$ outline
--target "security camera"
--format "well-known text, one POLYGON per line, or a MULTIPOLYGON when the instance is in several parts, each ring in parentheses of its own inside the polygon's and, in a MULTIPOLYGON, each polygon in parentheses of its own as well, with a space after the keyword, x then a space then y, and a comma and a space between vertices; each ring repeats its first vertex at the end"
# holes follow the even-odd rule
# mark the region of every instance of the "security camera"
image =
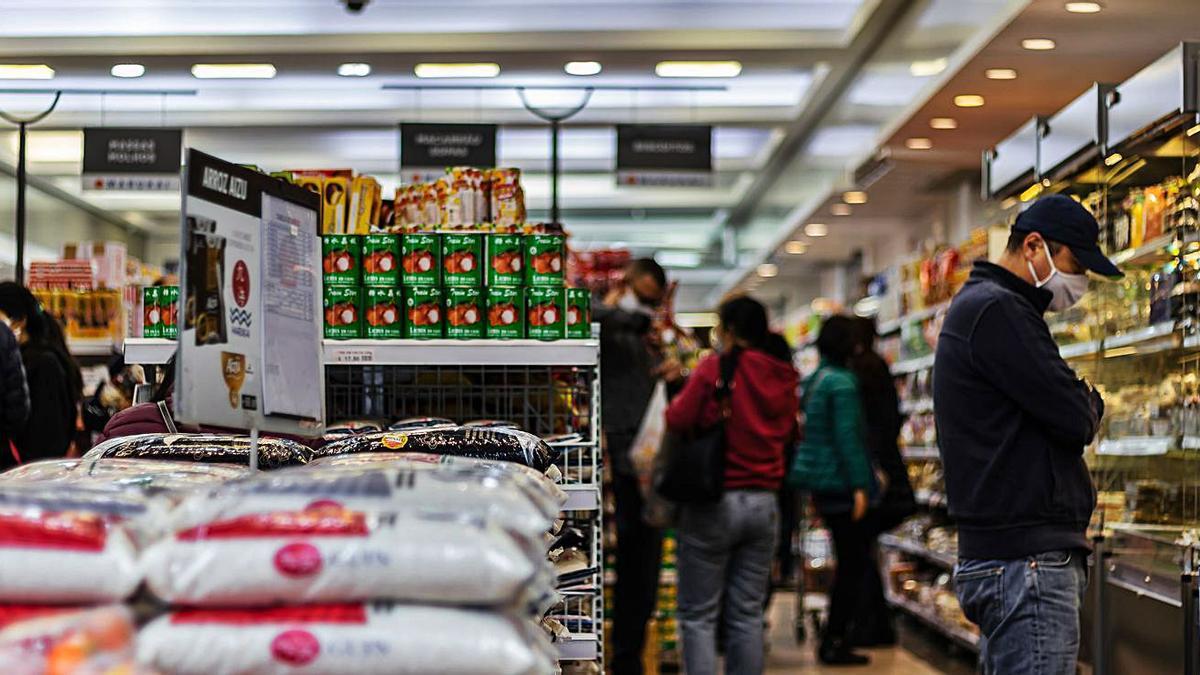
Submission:
POLYGON ((351 13, 357 14, 362 12, 370 1, 371 0, 341 0, 345 6, 347 11, 351 13))

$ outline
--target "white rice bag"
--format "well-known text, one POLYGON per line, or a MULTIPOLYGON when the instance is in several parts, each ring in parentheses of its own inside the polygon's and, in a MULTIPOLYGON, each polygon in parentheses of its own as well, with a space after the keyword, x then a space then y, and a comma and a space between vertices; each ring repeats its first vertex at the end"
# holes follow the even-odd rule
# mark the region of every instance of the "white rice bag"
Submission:
POLYGON ((43 482, 66 483, 106 488, 130 489, 152 494, 167 492, 182 492, 254 475, 248 468, 225 464, 210 464, 179 461, 139 459, 101 458, 97 459, 62 459, 33 462, 19 466, 0 474, 0 482, 43 482))

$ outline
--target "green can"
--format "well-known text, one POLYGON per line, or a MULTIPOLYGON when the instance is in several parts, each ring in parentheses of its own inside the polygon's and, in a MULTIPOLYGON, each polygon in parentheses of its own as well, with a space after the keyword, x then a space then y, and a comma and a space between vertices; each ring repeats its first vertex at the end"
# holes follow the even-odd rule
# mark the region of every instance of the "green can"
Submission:
POLYGON ((324 285, 329 286, 359 286, 361 273, 362 237, 355 235, 324 235, 322 239, 324 285))
POLYGON ((167 339, 178 339, 179 323, 179 295, 180 291, 178 286, 162 286, 159 302, 161 333, 159 337, 167 339))
POLYGON ((528 337, 541 340, 558 340, 565 337, 565 293, 563 288, 545 287, 531 287, 526 289, 526 320, 528 337))
POLYGON ((419 339, 443 338, 443 325, 442 288, 434 286, 414 286, 404 288, 405 324, 404 334, 406 338, 419 339))
POLYGON ((483 266, 482 237, 478 234, 462 234, 455 233, 441 235, 442 262, 444 286, 467 286, 480 287, 483 282, 483 266))
POLYGON ((403 300, 401 291, 393 287, 365 287, 364 292, 364 305, 363 312, 365 337, 373 339, 399 339, 403 337, 403 300))
POLYGON ((353 339, 362 337, 362 289, 358 287, 338 286, 326 286, 324 290, 324 334, 327 339, 353 339))
POLYGON ((143 324, 142 337, 147 338, 162 338, 163 324, 161 318, 161 312, 160 299, 162 287, 151 286, 143 288, 143 324))
POLYGON ((523 236, 512 234, 490 234, 486 236, 487 282, 488 287, 500 286, 517 287, 524 284, 524 261, 523 236))
POLYGON ((566 298, 566 337, 572 339, 586 339, 591 337, 591 324, 590 293, 587 289, 577 288, 565 288, 566 298))
POLYGON ((401 235, 402 261, 402 279, 404 287, 417 286, 439 286, 441 282, 441 275, 439 235, 432 233, 412 233, 401 235))
POLYGON ((445 314, 446 334, 447 338, 466 339, 475 339, 484 337, 484 300, 481 287, 448 287, 444 290, 445 300, 445 314))
POLYGON ((564 257, 565 237, 559 234, 534 234, 525 236, 525 268, 527 285, 533 287, 562 287, 564 283, 565 263, 564 257))
POLYGON ((400 280, 400 249, 399 236, 392 234, 369 234, 361 237, 362 245, 363 286, 375 286, 398 287, 400 280))
POLYGON ((524 305, 523 288, 507 286, 489 286, 487 290, 487 320, 486 337, 493 339, 521 339, 525 337, 524 305))

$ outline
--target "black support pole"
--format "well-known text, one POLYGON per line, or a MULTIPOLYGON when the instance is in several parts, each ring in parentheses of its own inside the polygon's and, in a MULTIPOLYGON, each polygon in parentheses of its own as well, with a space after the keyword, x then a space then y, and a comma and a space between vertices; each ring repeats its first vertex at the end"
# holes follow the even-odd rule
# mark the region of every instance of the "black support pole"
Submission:
POLYGON ((550 221, 555 224, 559 223, 559 190, 560 168, 560 149, 559 142, 561 121, 555 118, 550 121, 551 131, 551 202, 550 221))
POLYGON ((18 152, 16 176, 17 189, 16 198, 15 241, 16 254, 15 267, 15 279, 18 284, 24 284, 25 277, 24 256, 26 233, 26 162, 27 122, 21 122, 18 126, 18 152))

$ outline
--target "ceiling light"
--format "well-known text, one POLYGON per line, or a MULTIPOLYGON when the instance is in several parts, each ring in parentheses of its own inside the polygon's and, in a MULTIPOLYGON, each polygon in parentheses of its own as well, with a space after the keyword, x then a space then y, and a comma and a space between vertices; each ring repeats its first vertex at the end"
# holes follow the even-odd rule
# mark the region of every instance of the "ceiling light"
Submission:
POLYGON ((994 68, 985 70, 985 74, 988 79, 997 80, 1013 80, 1017 78, 1017 71, 1010 68, 994 68))
POLYGON ((1190 137, 1200 133, 1200 123, 1186 130, 1186 135, 1190 137))
POLYGON ((916 77, 923 77, 936 75, 944 71, 947 66, 947 59, 943 57, 929 60, 921 60, 915 61, 910 64, 910 74, 916 77))
POLYGON ((351 62, 340 64, 337 69, 337 75, 344 77, 364 77, 369 75, 373 71, 369 63, 363 63, 351 62))
POLYGON ((114 77, 123 78, 135 78, 143 76, 146 70, 145 66, 141 64, 131 63, 115 64, 110 70, 110 74, 114 77))
POLYGON ((688 328, 713 327, 717 325, 718 321, 718 314, 710 312, 680 312, 675 315, 675 322, 681 327, 688 328))
POLYGON ((1100 12, 1104 7, 1098 2, 1076 2, 1074 1, 1065 3, 1065 10, 1072 13, 1085 14, 1092 14, 1100 12))
POLYGON ((807 250, 808 245, 804 242, 799 240, 790 240, 785 245, 785 252, 792 255, 803 255, 807 250))
POLYGON ((805 226, 804 231, 807 236, 815 238, 825 237, 828 233, 828 226, 823 223, 810 223, 805 226))
POLYGON ((191 67, 191 74, 198 79, 268 79, 276 77, 276 69, 274 65, 266 63, 234 63, 232 64, 196 64, 191 67))
POLYGON ((0 64, 0 79, 52 79, 55 74, 54 69, 44 64, 0 64))
POLYGON ((852 212, 851 206, 843 203, 832 204, 830 211, 833 216, 850 216, 852 212))
POLYGON ((847 204, 855 205, 856 204, 865 204, 868 200, 867 193, 862 191, 848 191, 843 194, 843 201, 847 204))
POLYGON ((757 268, 757 273, 760 278, 772 278, 778 276, 778 266, 772 263, 762 263, 757 268))
POLYGON ((952 117, 935 117, 929 121, 929 128, 934 129, 958 129, 958 121, 952 117))
POLYGON ((1024 49, 1036 51, 1045 51, 1055 49, 1056 45, 1054 40, 1046 38, 1030 38, 1022 40, 1021 44, 1024 49))
POLYGON ((982 107, 985 102, 983 96, 970 94, 971 95, 961 95, 955 96, 954 101, 955 105, 959 107, 966 108, 982 107))
POLYGON ((913 150, 930 150, 933 146, 931 139, 923 137, 914 137, 912 138, 908 138, 905 142, 906 147, 913 150))
POLYGON ((500 75, 500 66, 495 63, 420 63, 414 69, 415 75, 419 78, 491 78, 500 75))
POLYGON ((676 251, 658 251, 654 257, 656 261, 664 267, 679 268, 695 268, 700 266, 703 261, 703 257, 700 252, 675 250, 676 251))
POLYGON ((657 76, 667 78, 726 78, 739 76, 743 65, 737 61, 663 61, 656 64, 655 71, 657 76))
POLYGON ((575 76, 591 76, 599 74, 602 70, 602 66, 599 62, 593 61, 572 61, 565 64, 564 70, 567 74, 575 76))
POLYGON ((1113 166, 1122 161, 1123 157, 1120 153, 1114 153, 1105 158, 1104 162, 1106 166, 1113 166))

